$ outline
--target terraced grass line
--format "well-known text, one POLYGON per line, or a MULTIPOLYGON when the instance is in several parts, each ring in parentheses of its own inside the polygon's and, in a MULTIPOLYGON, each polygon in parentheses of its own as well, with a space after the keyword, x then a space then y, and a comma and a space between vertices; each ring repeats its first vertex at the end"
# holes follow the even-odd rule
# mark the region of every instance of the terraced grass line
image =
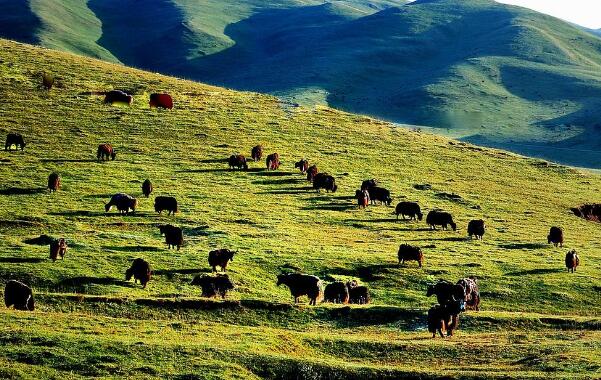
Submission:
POLYGON ((3 309, 0 313, 0 377, 27 378, 135 377, 154 378, 283 378, 372 378, 410 376, 591 378, 598 375, 601 249, 598 239, 600 225, 577 218, 568 209, 598 199, 600 176, 534 159, 398 128, 376 120, 321 107, 313 109, 292 106, 270 96, 237 92, 2 40, 0 44, 0 134, 19 131, 29 143, 24 151, 0 153, 0 280, 19 279, 31 284, 37 296, 38 312, 26 313, 3 309), (464 314, 458 334, 450 340, 431 340, 424 328, 425 311, 437 301, 424 295, 428 284, 441 278, 455 281, 470 274, 479 277, 483 312, 464 314), (276 274, 293 269, 317 275, 325 281, 356 279, 369 287, 374 302, 366 306, 293 306, 288 289, 276 286, 276 274), (397 221, 392 207, 372 206, 360 211, 353 197, 362 180, 374 177, 391 190, 394 201, 417 200, 425 211, 440 208, 453 212, 459 231, 430 231, 424 222, 397 221), (225 301, 203 299, 191 282, 193 275, 209 273, 207 252, 215 247, 239 250, 227 272, 237 287, 225 301), (248 171, 229 171, 225 159, 235 152, 249 155, 251 146, 264 144, 266 153, 279 152, 283 163, 279 171, 265 172, 263 162, 251 163, 248 171), (292 164, 304 156, 337 179, 338 193, 315 192, 292 164), (124 280, 124 271, 137 256, 150 261, 155 274, 146 289, 124 280), (104 205, 116 191, 140 197, 140 206, 134 215, 105 214, 104 205), (42 235, 67 238, 70 248, 64 261, 50 262, 47 248, 30 241, 42 235), (132 107, 106 106, 100 97, 83 93, 122 88, 135 93, 132 107), (186 245, 180 251, 168 250, 156 226, 167 222, 183 227, 186 245), (400 243, 422 246, 426 256, 423 270, 413 264, 398 266, 396 253, 400 243), (175 216, 157 215, 152 208, 155 195, 175 195, 182 210, 175 216), (171 92, 176 104, 172 111, 148 109, 148 93, 171 92), (482 242, 466 238, 468 220, 484 218, 489 226, 482 242), (545 243, 551 225, 563 226, 567 242, 561 250, 545 243), (97 144, 109 142, 119 151, 116 161, 96 163, 97 144), (566 273, 563 260, 568 249, 577 249, 583 262, 574 275, 566 273), (48 93, 40 88, 40 71, 51 71, 60 83, 48 93), (55 170, 62 176, 62 190, 52 194, 45 190, 47 176, 55 170), (148 177, 156 189, 149 199, 141 197, 141 183, 148 177), (415 184, 431 184, 431 190, 416 190, 415 184))

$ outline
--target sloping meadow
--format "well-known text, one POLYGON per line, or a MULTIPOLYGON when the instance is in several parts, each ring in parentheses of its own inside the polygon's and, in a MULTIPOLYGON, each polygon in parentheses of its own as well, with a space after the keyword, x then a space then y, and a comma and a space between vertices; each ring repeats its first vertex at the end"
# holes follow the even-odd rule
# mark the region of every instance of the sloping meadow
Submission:
MULTIPOLYGON (((120 331, 112 341, 104 327, 121 320, 144 344, 165 346, 166 352, 178 352, 179 339, 195 323, 235 334, 237 343, 225 335, 202 343, 208 352, 223 344, 223 354, 247 352, 228 365, 215 353, 180 369, 168 358, 144 352, 131 361, 149 363, 144 374, 159 377, 196 373, 204 365, 216 377, 285 377, 298 371, 300 356, 322 358, 324 368, 336 368, 337 348, 358 365, 336 376, 377 377, 380 365, 410 372, 415 363, 402 355, 384 355, 381 362, 372 352, 400 352, 408 346, 384 343, 400 331, 405 341, 429 336, 423 329, 425 310, 437 301, 425 297, 427 285, 439 279, 454 281, 469 275, 479 278, 483 313, 470 312, 453 345, 471 341, 488 359, 478 366, 445 367, 443 374, 488 370, 521 361, 523 376, 558 370, 527 360, 540 340, 549 347, 548 357, 561 363, 574 357, 557 358, 559 345, 575 355, 579 346, 595 347, 597 324, 571 325, 581 340, 572 347, 548 335, 566 328, 564 323, 541 324, 521 322, 516 313, 535 312, 571 321, 599 316, 601 251, 598 240, 600 225, 576 217, 569 208, 598 201, 600 177, 572 169, 399 128, 372 119, 320 107, 312 109, 293 106, 269 96, 227 90, 1 40, 0 45, 0 132, 21 132, 27 144, 24 152, 0 152, 0 279, 18 279, 31 284, 38 297, 38 311, 28 314, 2 310, 2 338, 15 344, 3 356, 7 363, 16 360, 23 371, 33 365, 44 378, 69 370, 81 377, 109 375, 111 365, 96 365, 97 372, 86 373, 86 360, 98 360, 116 347, 114 363, 125 364, 126 352, 137 344, 120 331), (293 308, 287 288, 276 286, 276 274, 297 270, 316 275, 325 281, 356 279, 370 288, 373 305, 347 308, 325 306, 293 308), (424 222, 397 221, 393 207, 379 206, 357 209, 354 192, 366 178, 375 178, 392 192, 393 206, 400 200, 418 201, 425 213, 437 207, 453 213, 458 231, 430 231, 424 222), (200 298, 200 289, 189 285, 194 275, 210 273, 206 254, 217 247, 238 250, 227 272, 237 288, 228 295, 234 306, 200 298), (59 356, 36 360, 24 352, 37 344, 26 337, 50 334, 65 356, 99 339, 99 349, 85 353, 70 369, 59 356), (248 171, 229 171, 226 159, 234 152, 247 155, 255 144, 263 144, 266 154, 278 152, 283 163, 278 171, 266 171, 264 162, 251 162, 248 171), (304 157, 335 177, 339 187, 336 193, 315 192, 293 163, 304 157), (136 256, 149 261, 155 273, 146 290, 123 279, 125 271, 136 256), (139 198, 141 204, 132 216, 104 213, 104 203, 120 191, 139 198), (35 244, 39 236, 65 237, 70 247, 64 261, 50 262, 48 246, 35 244), (399 268, 396 253, 401 242, 423 247, 425 264, 420 270, 414 261, 399 268), (180 251, 168 250, 157 226, 168 223, 183 227, 185 244, 180 251), (132 106, 107 106, 96 93, 120 88, 135 95, 132 106), (175 216, 155 214, 152 200, 157 194, 177 197, 181 211, 175 216), (503 342, 510 351, 515 337, 506 335, 505 327, 518 330, 525 344, 497 362, 490 342, 503 342), (148 98, 152 92, 169 92, 176 105, 172 111, 149 109, 148 98), (485 219, 488 228, 483 241, 469 241, 466 230, 469 219, 485 219), (288 333, 297 346, 275 348, 257 347, 257 337, 245 331, 259 325, 258 334, 279 347, 288 333), (546 235, 553 224, 563 227, 566 241, 562 249, 547 244, 546 235), (48 321, 69 319, 73 313, 82 332, 52 330, 48 321), (577 249, 582 264, 574 274, 567 274, 563 260, 568 249, 577 249), (117 151, 116 161, 96 162, 96 147, 109 142, 117 151), (48 175, 54 171, 62 176, 62 188, 52 195, 45 188, 48 175), (41 88, 41 72, 53 72, 58 82, 49 92, 41 88), (167 328, 165 341, 152 333, 168 320, 179 320, 183 327, 167 328), (154 184, 154 193, 147 199, 141 195, 141 183, 148 177, 154 184), (298 331, 320 327, 329 334, 298 337, 298 331), (416 184, 431 184, 423 190, 415 189, 416 184), (99 337, 84 336, 98 330, 99 337)), ((426 363, 444 343, 417 340, 416 356, 426 363)), ((579 357, 573 370, 585 373, 600 368, 593 356, 579 357)), ((422 363, 419 371, 434 376, 437 372, 422 363)), ((136 365, 127 365, 122 375, 136 374, 136 365)), ((186 347, 187 356, 198 357, 198 348, 186 347)), ((327 370, 311 369, 319 379, 327 370)))

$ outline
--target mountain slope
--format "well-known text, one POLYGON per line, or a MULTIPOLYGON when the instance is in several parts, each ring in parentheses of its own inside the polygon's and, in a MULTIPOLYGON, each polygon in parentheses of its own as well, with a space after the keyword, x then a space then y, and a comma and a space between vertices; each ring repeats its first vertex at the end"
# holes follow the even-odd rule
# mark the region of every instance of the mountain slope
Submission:
MULTIPOLYGON (((491 0, 452 0, 418 1, 405 5, 403 1, 375 1, 368 3, 352 0, 330 2, 290 0, 271 2, 248 0, 232 3, 211 1, 161 0, 148 7, 144 1, 69 0, 74 4, 63 7, 79 17, 73 22, 48 0, 31 0, 31 6, 27 17, 38 18, 42 24, 31 21, 30 36, 21 36, 23 40, 115 61, 142 68, 238 89, 271 93, 302 104, 326 104, 344 110, 376 116, 390 121, 434 127, 434 131, 478 143, 501 147, 570 164, 599 168, 598 139, 601 115, 601 40, 563 21, 522 8, 498 4, 491 0), (91 28, 78 27, 87 23, 91 28)), ((17 39, 24 31, 0 26, 0 34, 17 39)), ((3 18, 20 11, 13 4, 3 18)))
POLYGON ((0 307, 0 378, 142 377, 147 378, 441 378, 595 378, 601 366, 600 333, 601 246, 597 243, 601 225, 580 219, 568 212, 571 207, 598 199, 601 177, 540 161, 399 128, 375 120, 322 107, 311 109, 293 106, 266 95, 237 92, 135 70, 123 66, 0 40, 0 135, 13 131, 23 134, 28 144, 24 152, 0 152, 0 283, 17 278, 33 286, 38 310, 29 314, 0 307), (453 281, 472 274, 479 278, 483 311, 462 314, 460 329, 451 340, 431 339, 425 329, 425 311, 437 301, 425 296, 427 285, 442 278, 453 281), (356 279, 370 288, 371 305, 342 305, 294 306, 287 288, 276 285, 276 274, 297 270, 317 275, 326 282, 356 279), (392 207, 379 206, 357 209, 353 195, 363 179, 374 177, 391 190, 394 201, 417 200, 425 212, 438 207, 453 213, 459 231, 429 231, 424 221, 396 221, 392 207), (225 301, 205 299, 190 282, 195 275, 209 274, 207 251, 217 248, 230 248, 238 251, 227 272, 237 287, 225 301), (257 142, 282 156, 283 166, 276 172, 263 171, 264 162, 250 163, 249 171, 229 171, 225 158, 238 151, 246 154, 257 142), (315 192, 292 164, 303 156, 337 178, 338 193, 315 192), (155 273, 146 290, 124 279, 124 271, 137 256, 149 260, 155 273), (104 203, 117 191, 141 197, 135 215, 105 214, 104 203), (64 261, 50 262, 47 247, 30 241, 42 235, 67 237, 70 248, 64 261), (104 105, 101 97, 85 94, 120 87, 136 94, 131 107, 104 105), (166 249, 157 226, 167 223, 183 227, 186 245, 179 251, 166 249), (425 265, 398 266, 397 249, 401 242, 423 247, 425 265), (157 195, 177 196, 181 211, 175 216, 155 214, 152 199, 157 195), (174 95, 175 109, 168 111, 147 108, 148 93, 164 90, 174 95), (466 239, 467 221, 484 217, 489 228, 482 242, 466 239), (98 163, 95 156, 97 144, 109 142, 119 151, 115 161, 98 163), (567 249, 577 249, 583 262, 574 275, 565 272, 563 258, 567 249), (545 243, 551 225, 563 226, 567 240, 561 249, 545 243), (55 170, 62 176, 62 190, 51 194, 44 190, 48 174, 55 170), (40 70, 55 73, 60 85, 48 92, 41 88, 40 70), (140 195, 141 182, 151 178, 155 191, 148 200, 140 195), (431 184, 432 190, 416 190, 414 184, 431 184))

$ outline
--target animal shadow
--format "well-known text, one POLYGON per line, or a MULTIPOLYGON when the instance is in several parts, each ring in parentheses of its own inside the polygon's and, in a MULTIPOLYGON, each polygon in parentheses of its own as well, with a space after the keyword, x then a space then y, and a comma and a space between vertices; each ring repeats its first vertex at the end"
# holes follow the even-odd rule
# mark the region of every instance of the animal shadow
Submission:
POLYGON ((177 274, 183 274, 185 275, 190 274, 209 273, 213 272, 211 268, 183 268, 179 269, 154 270, 152 275, 161 276, 165 276, 169 279, 171 279, 177 274))
POLYGON ((499 245, 500 248, 507 249, 531 249, 529 250, 545 248, 548 246, 546 244, 538 243, 506 243, 508 244, 503 244, 499 245))
POLYGON ((398 268, 398 264, 389 263, 389 264, 362 265, 351 268, 342 268, 340 267, 329 270, 327 274, 323 274, 324 277, 332 274, 352 277, 359 278, 363 281, 368 282, 383 279, 385 274, 389 273, 391 269, 398 268))
POLYGON ((23 257, 0 257, 0 263, 39 263, 45 261, 46 259, 41 258, 23 257))
POLYGON ((43 193, 47 190, 44 188, 21 188, 11 187, 4 189, 0 189, 0 195, 33 195, 43 193))
POLYGON ((254 184, 267 185, 289 185, 296 184, 302 182, 306 181, 305 180, 300 178, 284 178, 280 179, 269 179, 257 181, 253 181, 254 184))
POLYGON ((76 277, 63 279, 55 285, 55 290, 62 290, 67 289, 74 290, 78 292, 84 292, 88 286, 93 285, 113 285, 125 287, 130 287, 133 285, 122 280, 118 279, 109 277, 96 277, 82 276, 80 277, 76 277))
POLYGON ((507 273, 508 276, 516 276, 533 275, 537 275, 550 274, 563 272, 563 270, 559 268, 538 268, 536 269, 526 270, 507 273))
POLYGON ((102 248, 106 250, 109 250, 123 252, 161 252, 164 250, 162 249, 157 247, 151 246, 103 246, 102 248))
POLYGON ((276 171, 278 170, 270 171, 269 171, 265 169, 261 169, 260 171, 256 171, 253 175, 261 176, 274 177, 285 176, 294 175, 295 173, 296 172, 276 171))
POLYGON ((41 162, 54 163, 79 163, 94 162, 98 161, 95 159, 40 159, 41 162))

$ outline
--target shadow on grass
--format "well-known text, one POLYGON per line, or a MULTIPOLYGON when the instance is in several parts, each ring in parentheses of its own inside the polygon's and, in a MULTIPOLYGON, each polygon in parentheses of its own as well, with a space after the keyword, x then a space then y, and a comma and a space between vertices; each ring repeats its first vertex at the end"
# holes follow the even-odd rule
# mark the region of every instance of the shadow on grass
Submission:
POLYGON ((352 204, 344 203, 329 203, 327 204, 323 204, 308 206, 301 208, 304 210, 316 210, 337 211, 344 212, 356 208, 356 205, 352 204))
POLYGON ((10 187, 12 188, 0 189, 0 195, 31 195, 40 194, 46 192, 46 188, 20 188, 10 187))
POLYGON ((166 276, 169 278, 173 277, 176 274, 192 274, 207 273, 211 273, 211 268, 181 268, 177 269, 173 269, 155 270, 153 272, 154 275, 161 276, 166 276))
POLYGON ((506 244, 500 244, 499 247, 505 249, 538 249, 545 248, 549 245, 541 243, 508 243, 506 244))
POLYGON ((304 179, 300 178, 285 178, 281 179, 269 179, 257 181, 253 181, 253 184, 266 185, 291 185, 306 182, 304 179))
POLYGON ((279 176, 287 176, 296 174, 295 172, 275 171, 269 171, 265 169, 262 169, 258 170, 253 170, 254 174, 258 176, 278 177, 279 176))
POLYGON ((122 252, 161 252, 165 250, 154 246, 103 246, 102 249, 115 251, 122 252))
POLYGON ((93 159, 40 159, 41 162, 56 163, 79 163, 92 162, 96 162, 99 160, 93 159))
POLYGON ((379 280, 387 277, 383 275, 390 273, 391 269, 399 268, 398 264, 389 263, 385 264, 362 265, 351 268, 345 268, 339 267, 327 270, 327 273, 323 273, 321 277, 326 278, 332 274, 358 278, 366 282, 379 280))
MULTIPOLYGON (((397 221, 393 218, 391 219, 385 218, 381 218, 377 219, 350 219, 346 220, 347 222, 354 223, 392 223, 397 221)), ((353 204, 354 208, 358 206, 353 204)))
POLYGON ((80 277, 67 278, 58 282, 54 287, 57 290, 62 290, 67 289, 74 290, 78 292, 84 292, 86 287, 92 285, 113 285, 125 287, 133 287, 133 282, 130 283, 123 280, 109 277, 96 277, 82 276, 80 277))
POLYGON ((507 273, 506 275, 509 276, 514 276, 535 275, 540 275, 549 274, 560 273, 564 272, 564 268, 538 268, 536 269, 526 270, 507 273))
POLYGON ((200 163, 227 163, 228 161, 228 159, 226 158, 219 158, 217 159, 205 159, 197 161, 200 163))
POLYGON ((22 257, 0 257, 0 263, 37 263, 42 262, 47 260, 43 258, 22 257))
POLYGON ((70 217, 81 217, 85 216, 90 217, 121 217, 125 216, 130 217, 147 217, 155 215, 154 213, 144 212, 131 212, 127 215, 119 213, 113 210, 111 212, 107 213, 103 211, 76 210, 75 210, 70 211, 56 212, 47 213, 49 215, 61 216, 70 217))
POLYGON ((244 170, 232 169, 225 167, 227 168, 209 168, 197 169, 179 170, 175 172, 178 173, 216 173, 233 172, 231 173, 238 172, 244 173, 249 172, 258 172, 264 169, 254 168, 249 168, 248 170, 244 170))

